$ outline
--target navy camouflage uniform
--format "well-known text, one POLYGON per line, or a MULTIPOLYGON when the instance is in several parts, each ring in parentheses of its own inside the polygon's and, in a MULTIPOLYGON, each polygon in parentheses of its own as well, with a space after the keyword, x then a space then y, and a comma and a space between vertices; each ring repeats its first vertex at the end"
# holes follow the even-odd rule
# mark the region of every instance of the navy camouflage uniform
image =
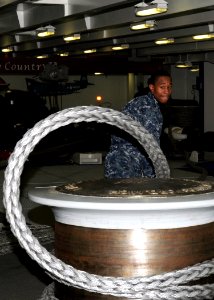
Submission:
MULTIPOLYGON (((110 178, 121 178, 144 177, 155 177, 154 169, 152 163, 143 148, 133 139, 134 143, 119 136, 113 135, 111 139, 111 143, 110 150, 107 154, 105 161, 105 177, 110 178)), ((122 111, 125 114, 129 116, 133 119, 141 123, 144 128, 151 134, 152 134, 155 140, 160 144, 160 137, 162 129, 163 119, 159 106, 158 101, 154 97, 150 91, 147 95, 140 96, 133 99, 129 102, 127 104, 122 111)))

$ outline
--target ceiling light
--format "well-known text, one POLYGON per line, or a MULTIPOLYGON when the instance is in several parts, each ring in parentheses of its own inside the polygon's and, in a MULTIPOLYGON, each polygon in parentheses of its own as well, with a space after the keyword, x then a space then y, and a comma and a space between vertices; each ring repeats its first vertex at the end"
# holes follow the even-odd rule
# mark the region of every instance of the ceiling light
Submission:
POLYGON ((181 62, 183 61, 178 61, 176 64, 176 68, 191 68, 192 67, 192 63, 189 61, 181 62))
POLYGON ((205 34, 197 35, 193 36, 194 41, 195 40, 201 40, 214 38, 214 33, 209 33, 205 34))
POLYGON ((112 47, 112 50, 122 50, 130 48, 129 47, 129 45, 127 44, 120 44, 122 45, 117 45, 112 47))
POLYGON ((59 53, 59 56, 64 57, 70 56, 69 55, 69 53, 67 52, 63 52, 65 53, 59 53))
POLYGON ((175 66, 177 67, 175 68, 191 68, 192 66, 191 60, 190 62, 188 59, 188 55, 187 53, 187 57, 186 61, 182 61, 181 59, 181 55, 179 61, 177 61, 175 66))
POLYGON ((149 3, 151 4, 147 4, 143 1, 135 6, 136 8, 135 12, 137 16, 147 16, 156 14, 163 13, 167 11, 167 5, 168 5, 167 1, 163 0, 155 0, 151 2, 149 3))
POLYGON ((13 48, 11 47, 5 47, 7 48, 2 48, 1 51, 5 53, 8 53, 13 51, 13 48))
POLYGON ((191 68, 192 67, 192 63, 189 61, 184 61, 186 62, 180 61, 179 60, 176 64, 176 68, 191 68))
POLYGON ((68 42, 76 40, 79 40, 80 38, 80 34, 74 34, 70 36, 66 36, 62 39, 64 39, 64 41, 68 42))
POLYGON ((84 53, 88 54, 89 53, 95 53, 96 51, 96 49, 87 49, 89 50, 84 50, 84 53))
POLYGON ((37 36, 40 37, 46 37, 51 36, 55 34, 55 27, 54 27, 50 25, 47 26, 38 28, 39 29, 36 29, 37 36))
POLYGON ((186 68, 185 62, 179 61, 177 61, 176 64, 176 68, 186 68))
POLYGON ((192 72, 198 72, 199 70, 199 66, 195 65, 196 66, 192 66, 190 70, 192 72))
POLYGON ((133 30, 140 30, 144 29, 153 28, 155 25, 155 21, 153 20, 149 20, 144 22, 138 23, 134 23, 130 25, 130 29, 133 30))
POLYGON ((48 58, 48 55, 40 55, 36 56, 37 59, 41 59, 48 58))
POLYGON ((210 39, 214 38, 214 24, 208 24, 208 31, 205 33, 197 35, 194 35, 192 38, 195 40, 200 40, 198 41, 203 40, 210 39))
POLYGON ((174 38, 162 38, 157 40, 154 42, 158 45, 164 45, 174 43, 174 38))

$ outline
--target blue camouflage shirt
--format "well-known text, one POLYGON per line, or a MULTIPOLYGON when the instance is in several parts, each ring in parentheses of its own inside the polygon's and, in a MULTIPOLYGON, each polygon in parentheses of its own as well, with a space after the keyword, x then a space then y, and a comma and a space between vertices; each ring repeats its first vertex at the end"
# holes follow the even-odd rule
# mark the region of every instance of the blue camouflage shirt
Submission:
MULTIPOLYGON (((111 138, 111 143, 110 150, 107 154, 105 161, 105 177, 110 178, 121 178, 144 177, 155 177, 154 169, 152 163, 143 148, 133 139, 133 142, 120 136, 113 135, 111 138)), ((122 111, 125 114, 129 116, 133 119, 141 123, 144 128, 151 134, 159 144, 163 121, 163 118, 157 101, 150 92, 146 95, 140 96, 133 99, 129 102, 127 104, 122 111)))

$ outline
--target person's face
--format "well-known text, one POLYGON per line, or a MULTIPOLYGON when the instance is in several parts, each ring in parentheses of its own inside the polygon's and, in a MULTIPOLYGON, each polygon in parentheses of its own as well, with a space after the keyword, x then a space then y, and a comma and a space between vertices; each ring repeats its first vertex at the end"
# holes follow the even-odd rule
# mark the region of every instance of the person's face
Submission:
POLYGON ((151 92, 154 96, 157 101, 163 104, 168 102, 170 96, 172 91, 172 82, 170 77, 166 76, 161 76, 159 77, 158 77, 155 83, 149 85, 149 88, 151 92))

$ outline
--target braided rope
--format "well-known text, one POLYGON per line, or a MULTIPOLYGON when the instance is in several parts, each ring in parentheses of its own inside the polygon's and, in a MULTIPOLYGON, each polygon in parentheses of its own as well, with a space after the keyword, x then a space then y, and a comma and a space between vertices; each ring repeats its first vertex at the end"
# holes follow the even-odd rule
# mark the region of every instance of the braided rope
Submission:
MULTIPOLYGON (((205 291, 201 293, 200 286, 199 288, 195 290, 195 289, 189 293, 185 292, 179 293, 169 293, 159 292, 151 291, 153 292, 148 292, 139 299, 143 300, 156 299, 154 300, 165 299, 171 300, 176 299, 183 299, 181 300, 190 299, 209 299, 213 300, 213 296, 209 295, 208 295, 207 291, 205 291)), ((43 290, 42 294, 38 300, 59 300, 59 299, 55 297, 54 292, 55 294, 55 287, 54 282, 45 287, 47 288, 43 290)), ((209 290, 210 286, 206 288, 209 290)))
POLYGON ((180 284, 184 284, 192 280, 196 280, 214 273, 214 259, 188 268, 164 274, 157 275, 149 277, 135 277, 131 278, 99 276, 75 269, 58 259, 46 250, 32 234, 25 221, 22 211, 21 205, 19 201, 20 191, 19 187, 21 174, 28 156, 38 142, 50 132, 60 127, 72 123, 97 121, 96 122, 111 124, 126 131, 139 141, 153 162, 157 178, 169 178, 169 168, 167 162, 158 145, 151 135, 137 122, 121 113, 111 109, 90 106, 89 108, 84 106, 67 109, 56 113, 37 123, 33 128, 29 130, 17 144, 13 152, 10 157, 5 173, 3 202, 6 210, 7 218, 10 223, 12 232, 18 239, 20 244, 27 252, 31 258, 38 262, 38 264, 48 272, 51 277, 67 285, 71 285, 77 288, 108 295, 137 299, 205 299, 212 299, 214 296, 214 285, 177 286, 180 284))

